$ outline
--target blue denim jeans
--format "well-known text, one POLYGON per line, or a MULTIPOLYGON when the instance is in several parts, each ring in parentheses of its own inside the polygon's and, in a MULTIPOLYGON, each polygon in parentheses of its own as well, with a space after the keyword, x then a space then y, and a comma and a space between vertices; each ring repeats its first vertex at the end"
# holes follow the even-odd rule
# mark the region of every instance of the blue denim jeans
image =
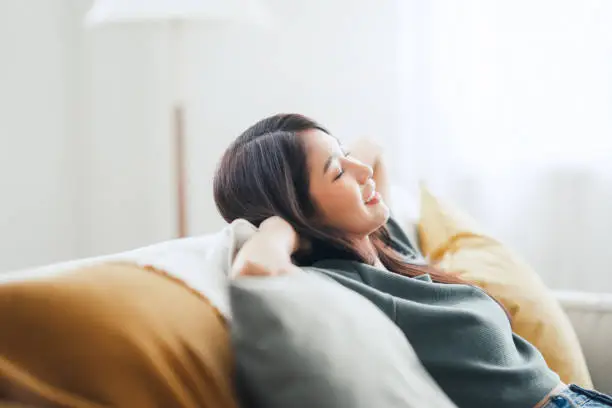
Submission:
POLYGON ((575 385, 569 385, 569 386, 556 395, 552 396, 546 404, 541 408, 601 408, 612 407, 612 397, 592 390, 587 390, 575 385))

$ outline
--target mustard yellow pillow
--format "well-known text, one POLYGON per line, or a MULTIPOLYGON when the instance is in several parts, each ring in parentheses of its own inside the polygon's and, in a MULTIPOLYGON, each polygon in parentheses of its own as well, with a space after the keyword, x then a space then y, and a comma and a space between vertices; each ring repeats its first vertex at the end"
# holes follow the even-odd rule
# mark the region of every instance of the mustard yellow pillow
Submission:
POLYGON ((426 187, 421 186, 421 211, 418 229, 422 252, 435 264, 444 270, 457 273, 467 282, 482 288, 502 303, 508 310, 512 317, 514 331, 531 343, 542 353, 550 368, 557 373, 565 383, 572 383, 591 388, 592 384, 583 353, 576 334, 567 316, 556 299, 534 270, 509 248, 486 234, 476 222, 466 214, 435 197, 426 187))
POLYGON ((228 325, 217 310, 207 299, 163 271, 130 264, 100 264, 49 277, 0 285, 0 390, 1 398, 38 406, 61 406, 79 408, 118 407, 234 408, 238 406, 233 383, 233 356, 228 325))

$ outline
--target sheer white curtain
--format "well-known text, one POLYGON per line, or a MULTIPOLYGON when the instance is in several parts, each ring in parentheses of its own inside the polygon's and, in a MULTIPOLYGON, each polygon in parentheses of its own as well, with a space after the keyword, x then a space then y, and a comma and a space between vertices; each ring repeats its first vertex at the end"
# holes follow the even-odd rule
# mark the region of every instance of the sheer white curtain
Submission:
POLYGON ((612 3, 608 0, 463 0, 399 1, 401 113, 401 154, 409 158, 400 162, 404 183, 414 185, 415 180, 424 179, 438 194, 448 197, 468 211, 497 236, 521 252, 553 287, 612 292, 612 3))

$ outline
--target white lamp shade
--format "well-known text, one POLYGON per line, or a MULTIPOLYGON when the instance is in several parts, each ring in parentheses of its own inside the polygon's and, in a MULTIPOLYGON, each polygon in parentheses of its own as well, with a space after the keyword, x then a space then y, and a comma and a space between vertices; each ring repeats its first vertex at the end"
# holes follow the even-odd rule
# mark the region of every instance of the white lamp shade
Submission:
POLYGON ((263 5, 257 0, 96 0, 92 8, 86 16, 86 25, 97 25, 124 22, 155 21, 187 20, 232 21, 250 23, 261 25, 267 24, 269 16, 265 12, 263 5))

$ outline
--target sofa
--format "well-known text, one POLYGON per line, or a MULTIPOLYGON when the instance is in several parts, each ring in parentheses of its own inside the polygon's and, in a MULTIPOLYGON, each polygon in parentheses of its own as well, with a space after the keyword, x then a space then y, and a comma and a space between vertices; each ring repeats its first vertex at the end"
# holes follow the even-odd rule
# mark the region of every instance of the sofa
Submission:
POLYGON ((612 294, 608 293, 603 294, 572 291, 555 291, 555 295, 569 316, 576 331, 585 355, 595 388, 604 393, 612 394, 612 351, 609 346, 612 340, 612 294))
MULTIPOLYGON (((554 292, 556 297, 568 315, 577 333, 586 358, 595 388, 604 393, 612 394, 612 351, 608 346, 612 338, 612 293, 592 293, 564 290, 554 292)), ((392 210, 395 217, 404 227, 409 236, 418 243, 416 229, 418 214, 417 204, 413 205, 414 200, 401 189, 393 188, 392 193, 395 205, 392 210)), ((86 260, 82 260, 25 271, 7 274, 0 274, 0 284, 17 279, 40 276, 46 274, 90 264, 94 264, 110 260, 122 259, 123 255, 120 254, 86 260)), ((162 265, 170 252, 171 243, 163 243, 127 253, 138 258, 143 254, 158 253, 162 265)), ((202 239, 206 240, 206 237, 193 238, 193 244, 201 245, 202 239)), ((202 291, 206 293, 206 283, 201 283, 202 291)), ((211 291, 208 295, 211 299, 215 291, 211 291)), ((193 265, 197 264, 198 260, 194 258, 193 265)))

